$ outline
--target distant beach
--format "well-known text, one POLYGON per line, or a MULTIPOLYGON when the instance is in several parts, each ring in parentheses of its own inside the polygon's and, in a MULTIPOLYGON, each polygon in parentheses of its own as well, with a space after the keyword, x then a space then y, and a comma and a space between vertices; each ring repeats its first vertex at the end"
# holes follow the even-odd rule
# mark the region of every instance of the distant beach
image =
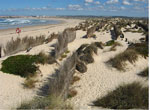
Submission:
POLYGON ((63 21, 57 20, 52 19, 54 20, 51 19, 38 19, 24 18, 0 18, 0 29, 7 29, 20 27, 31 26, 43 25, 52 24, 58 24, 62 22, 63 21))

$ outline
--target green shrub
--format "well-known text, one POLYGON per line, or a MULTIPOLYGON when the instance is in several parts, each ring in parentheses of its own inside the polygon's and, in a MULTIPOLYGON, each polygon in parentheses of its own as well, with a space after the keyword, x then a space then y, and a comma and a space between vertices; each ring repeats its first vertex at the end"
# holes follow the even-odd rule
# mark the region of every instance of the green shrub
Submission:
POLYGON ((105 108, 116 109, 133 109, 137 108, 142 109, 148 109, 148 87, 143 87, 137 82, 136 82, 129 84, 120 86, 116 89, 114 91, 110 92, 105 96, 93 102, 95 106, 100 106, 105 108))
POLYGON ((35 74, 37 67, 34 63, 36 62, 37 58, 37 56, 27 55, 19 55, 15 56, 12 56, 3 61, 1 71, 3 71, 3 72, 12 74, 19 75, 22 77, 26 77, 30 75, 35 74))
POLYGON ((138 75, 142 77, 148 77, 149 75, 149 68, 145 68, 147 69, 143 69, 145 70, 138 74, 138 75))
POLYGON ((111 41, 106 42, 106 46, 110 46, 114 44, 116 42, 113 40, 109 40, 111 41))

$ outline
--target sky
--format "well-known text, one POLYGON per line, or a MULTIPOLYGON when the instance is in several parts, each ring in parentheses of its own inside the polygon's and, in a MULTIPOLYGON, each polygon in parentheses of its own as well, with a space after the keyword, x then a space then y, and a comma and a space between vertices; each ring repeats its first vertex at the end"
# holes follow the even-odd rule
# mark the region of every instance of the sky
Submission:
POLYGON ((148 15, 148 8, 149 10, 148 0, 0 0, 0 14, 1 16, 5 15, 9 16, 8 15, 12 16, 13 15, 26 15, 24 16, 37 15, 53 16, 60 15, 85 15, 104 16, 121 16, 140 17, 147 17, 148 15))

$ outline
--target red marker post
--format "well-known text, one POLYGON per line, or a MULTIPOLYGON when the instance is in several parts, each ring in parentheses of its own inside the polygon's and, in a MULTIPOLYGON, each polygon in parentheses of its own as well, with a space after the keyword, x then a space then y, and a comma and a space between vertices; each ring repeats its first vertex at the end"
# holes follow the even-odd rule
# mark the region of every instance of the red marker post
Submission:
POLYGON ((20 36, 21 30, 20 28, 16 28, 16 34, 17 32, 19 37, 20 36))

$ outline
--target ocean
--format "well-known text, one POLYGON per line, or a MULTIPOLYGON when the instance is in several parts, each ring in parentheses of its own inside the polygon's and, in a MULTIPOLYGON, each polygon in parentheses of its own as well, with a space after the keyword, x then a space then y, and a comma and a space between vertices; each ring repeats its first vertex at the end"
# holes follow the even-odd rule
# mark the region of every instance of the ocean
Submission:
POLYGON ((28 26, 44 25, 49 24, 57 24, 61 22, 62 21, 56 20, 52 20, 38 19, 30 19, 16 18, 2 19, 0 17, 0 29, 5 29, 14 28, 28 26))

